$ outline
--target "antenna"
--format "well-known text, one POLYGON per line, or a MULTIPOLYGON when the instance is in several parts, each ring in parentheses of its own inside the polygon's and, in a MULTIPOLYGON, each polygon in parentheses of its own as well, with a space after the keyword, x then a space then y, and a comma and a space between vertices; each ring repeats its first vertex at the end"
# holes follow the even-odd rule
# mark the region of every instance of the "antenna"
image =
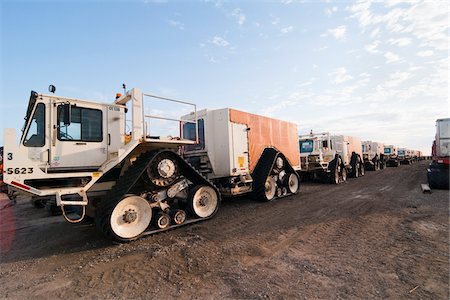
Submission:
POLYGON ((122 87, 124 91, 124 95, 126 95, 126 84, 124 83, 123 82, 122 87))

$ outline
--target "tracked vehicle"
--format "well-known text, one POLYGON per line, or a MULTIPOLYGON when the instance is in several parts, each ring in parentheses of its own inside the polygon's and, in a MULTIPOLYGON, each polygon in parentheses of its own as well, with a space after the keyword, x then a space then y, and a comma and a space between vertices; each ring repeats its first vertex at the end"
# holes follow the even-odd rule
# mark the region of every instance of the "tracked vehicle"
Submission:
POLYGON ((414 150, 412 150, 405 148, 399 148, 398 151, 398 159, 401 165, 402 164, 408 165, 412 164, 414 155, 414 150))
POLYGON ((392 145, 385 145, 384 148, 384 154, 386 157, 386 166, 389 167, 397 167, 401 164, 400 163, 398 156, 398 149, 396 146, 392 145))
POLYGON ((219 208, 221 197, 218 189, 179 155, 180 146, 193 145, 198 143, 196 109, 194 104, 144 93, 137 89, 133 89, 120 96, 111 104, 101 104, 91 101, 41 94, 32 91, 28 105, 23 133, 17 146, 15 129, 5 129, 4 168, 4 182, 17 191, 40 197, 53 197, 68 222, 79 222, 86 216, 94 218, 98 228, 107 236, 119 242, 126 242, 142 236, 214 217, 219 208), (176 137, 151 136, 149 122, 155 119, 185 123, 189 123, 194 129, 190 140, 176 137), (190 120, 181 120, 149 113, 154 99, 186 106, 195 112, 190 120), (80 217, 74 218, 66 213, 66 206, 80 207, 80 217))
MULTIPOLYGON (((297 193, 300 187, 298 174, 299 166, 299 155, 297 145, 297 125, 287 122, 228 108, 212 110, 202 110, 197 113, 199 144, 183 146, 183 157, 203 175, 216 185, 223 196, 233 196, 245 194, 249 194, 258 200, 268 201, 297 193)), ((185 123, 182 130, 184 138, 192 138, 195 133, 193 123, 185 123)), ((197 117, 192 113, 182 117, 183 120, 192 121, 197 117)))
POLYGON ((384 146, 382 143, 369 141, 362 141, 362 150, 363 158, 366 170, 370 170, 375 171, 380 169, 384 169, 386 166, 386 158, 384 154, 384 146))
POLYGON ((331 135, 327 131, 326 133, 310 134, 299 136, 299 142, 301 165, 301 173, 304 178, 313 179, 317 179, 335 184, 338 184, 347 181, 347 175, 355 178, 365 175, 365 167, 362 158, 362 150, 361 141, 355 137, 340 135, 331 135))

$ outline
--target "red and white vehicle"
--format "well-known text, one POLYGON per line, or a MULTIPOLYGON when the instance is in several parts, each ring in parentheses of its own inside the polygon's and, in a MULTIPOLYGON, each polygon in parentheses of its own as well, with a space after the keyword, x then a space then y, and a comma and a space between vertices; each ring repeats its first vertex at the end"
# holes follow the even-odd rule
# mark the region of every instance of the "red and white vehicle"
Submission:
POLYGON ((435 140, 432 147, 432 161, 429 166, 428 170, 428 181, 431 188, 438 188, 449 189, 449 176, 450 154, 450 118, 446 118, 444 119, 438 119, 436 122, 436 135, 435 140))

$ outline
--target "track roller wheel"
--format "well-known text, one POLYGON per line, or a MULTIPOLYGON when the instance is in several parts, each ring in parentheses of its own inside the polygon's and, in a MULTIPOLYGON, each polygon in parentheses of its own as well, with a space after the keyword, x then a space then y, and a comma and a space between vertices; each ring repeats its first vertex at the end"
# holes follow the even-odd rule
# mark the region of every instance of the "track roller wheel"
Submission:
POLYGON ((174 223, 178 225, 184 223, 186 219, 186 213, 184 210, 176 209, 175 210, 171 210, 169 214, 174 223))
POLYGON ((96 220, 101 230, 107 235, 120 242, 126 242, 138 238, 146 229, 149 225, 152 218, 152 210, 146 199, 133 195, 131 196, 127 196, 115 204, 109 205, 104 211, 100 213, 96 220))
POLYGON ((294 194, 298 191, 299 187, 299 179, 297 175, 293 173, 291 173, 288 178, 288 192, 294 194))
POLYGON ((190 192, 187 200, 188 208, 191 214, 197 217, 204 218, 210 217, 215 214, 219 207, 219 196, 215 190, 211 187, 207 185, 196 185, 190 192))
POLYGON ((171 223, 171 219, 169 215, 163 212, 158 212, 154 217, 152 220, 152 223, 159 229, 165 229, 169 227, 171 223))
POLYGON ((161 187, 167 187, 174 183, 179 176, 179 167, 176 160, 173 156, 167 153, 163 153, 157 155, 153 160, 152 164, 147 168, 146 173, 146 179, 144 176, 144 181, 150 181, 154 185, 161 187))
POLYGON ((277 187, 276 182, 272 176, 268 176, 265 183, 264 188, 264 193, 265 199, 266 201, 270 201, 274 199, 277 192, 277 187))

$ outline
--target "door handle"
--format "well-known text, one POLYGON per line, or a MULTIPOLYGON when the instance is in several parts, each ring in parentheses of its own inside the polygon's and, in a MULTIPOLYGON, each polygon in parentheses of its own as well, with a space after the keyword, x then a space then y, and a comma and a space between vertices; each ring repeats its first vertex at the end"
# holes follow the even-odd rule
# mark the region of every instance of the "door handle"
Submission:
POLYGON ((82 142, 79 142, 75 143, 75 145, 85 145, 87 144, 82 142))
POLYGON ((111 145, 111 136, 112 135, 108 134, 108 145, 111 145))

